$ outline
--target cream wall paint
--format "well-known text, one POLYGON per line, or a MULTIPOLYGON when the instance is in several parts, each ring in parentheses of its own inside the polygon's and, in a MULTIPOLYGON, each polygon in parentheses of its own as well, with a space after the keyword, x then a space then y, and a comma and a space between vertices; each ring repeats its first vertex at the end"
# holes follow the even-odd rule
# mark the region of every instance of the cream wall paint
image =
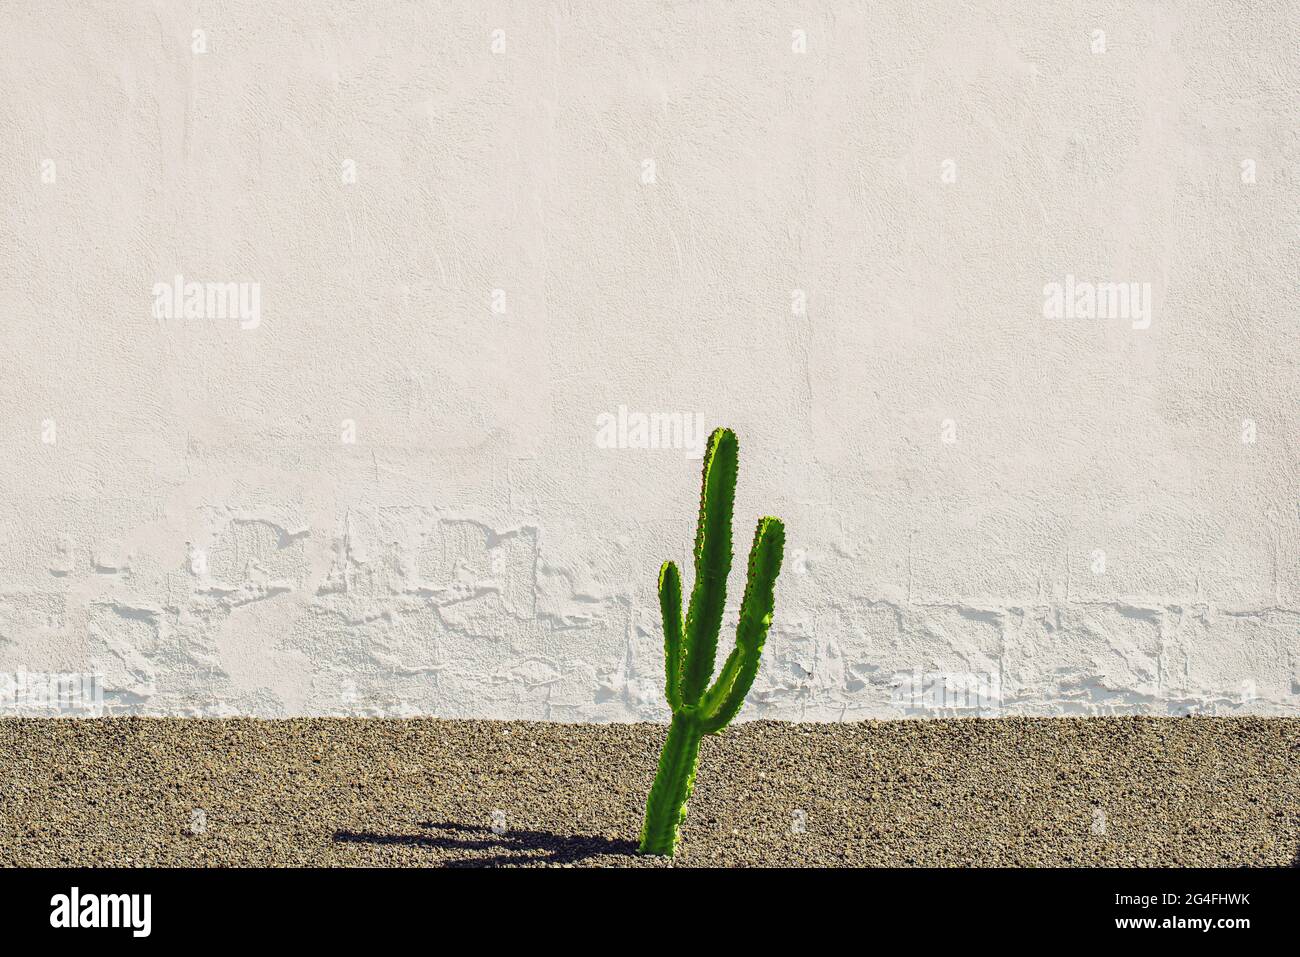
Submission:
POLYGON ((769 650, 744 718, 823 719, 945 714, 974 680, 995 714, 1300 710, 1298 181, 1296 3, 769 3, 1 2, 0 30, 0 673, 99 672, 107 711, 201 715, 414 714, 605 721, 665 717, 654 579, 661 559, 689 554, 700 464, 688 449, 601 448, 600 414, 681 412, 737 428, 742 444, 738 550, 763 512, 785 517, 791 541, 769 650), (1150 283, 1152 322, 1044 318, 1044 286, 1067 281, 1150 283), (258 284, 259 320, 155 318, 154 285, 186 281, 258 284), (908 701, 931 691, 943 674, 958 697, 908 701))

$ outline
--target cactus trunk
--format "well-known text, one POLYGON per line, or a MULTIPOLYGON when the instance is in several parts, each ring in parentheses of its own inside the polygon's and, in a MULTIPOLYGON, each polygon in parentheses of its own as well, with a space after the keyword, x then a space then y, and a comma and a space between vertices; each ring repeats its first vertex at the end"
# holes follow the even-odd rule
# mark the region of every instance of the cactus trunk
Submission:
POLYGON ((673 856, 678 841, 680 825, 685 819, 688 801, 694 786, 699 750, 703 732, 696 720, 688 716, 675 716, 670 726, 666 742, 662 751, 657 773, 649 795, 641 837, 640 849, 642 853, 673 856))

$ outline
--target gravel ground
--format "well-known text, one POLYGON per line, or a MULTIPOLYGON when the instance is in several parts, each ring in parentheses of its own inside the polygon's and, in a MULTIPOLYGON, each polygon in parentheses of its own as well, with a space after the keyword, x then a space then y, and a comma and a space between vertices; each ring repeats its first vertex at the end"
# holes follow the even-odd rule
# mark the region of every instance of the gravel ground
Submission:
MULTIPOLYGON (((666 728, 652 725, 580 725, 438 720, 310 719, 279 721, 117 718, 100 720, 0 720, 0 864, 9 866, 232 865, 430 866, 537 865, 665 866, 665 861, 634 856, 640 816, 666 728), (504 834, 491 827, 497 811, 504 816, 504 834)), ((1293 866, 1300 848, 1300 719, 1094 718, 903 721, 825 725, 746 722, 704 742, 697 784, 676 865, 1293 866)))

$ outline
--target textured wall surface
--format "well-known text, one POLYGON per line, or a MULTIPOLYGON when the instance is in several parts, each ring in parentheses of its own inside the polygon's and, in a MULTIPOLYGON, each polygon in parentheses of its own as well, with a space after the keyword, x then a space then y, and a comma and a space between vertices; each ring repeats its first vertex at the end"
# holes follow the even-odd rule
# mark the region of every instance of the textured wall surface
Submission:
MULTIPOLYGON (((116 2, 0 0, 0 669, 15 690, 24 675, 98 673, 107 711, 188 715, 413 714, 593 721, 664 718, 655 577, 660 560, 688 556, 698 493, 697 431, 729 423, 742 438, 737 542, 742 556, 758 514, 784 516, 791 535, 768 654, 742 718, 825 719, 949 713, 1300 712, 1300 369, 1297 3, 1253 3, 682 3, 116 2), (683 429, 660 448, 641 448, 637 416, 679 414, 683 429), (236 284, 231 308, 186 283, 236 284)), ((17 690, 8 708, 42 713, 17 690)))

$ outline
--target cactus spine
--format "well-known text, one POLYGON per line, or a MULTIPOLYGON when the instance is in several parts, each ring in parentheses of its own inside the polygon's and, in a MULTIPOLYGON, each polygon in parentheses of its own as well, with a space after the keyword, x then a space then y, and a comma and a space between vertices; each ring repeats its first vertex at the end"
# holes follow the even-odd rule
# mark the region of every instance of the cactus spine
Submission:
POLYGON ((710 686, 726 597, 726 585, 732 562, 732 517, 738 466, 738 441, 730 429, 717 429, 710 435, 704 459, 701 498, 694 553, 695 578, 684 626, 682 619, 681 575, 671 560, 660 567, 658 587, 665 638, 666 697, 674 715, 648 799, 640 846, 641 853, 673 855, 695 778, 700 743, 704 735, 720 732, 738 713, 753 682, 772 617, 775 584, 783 557, 784 525, 778 518, 766 517, 759 519, 749 557, 748 574, 734 647, 715 682, 710 686))

